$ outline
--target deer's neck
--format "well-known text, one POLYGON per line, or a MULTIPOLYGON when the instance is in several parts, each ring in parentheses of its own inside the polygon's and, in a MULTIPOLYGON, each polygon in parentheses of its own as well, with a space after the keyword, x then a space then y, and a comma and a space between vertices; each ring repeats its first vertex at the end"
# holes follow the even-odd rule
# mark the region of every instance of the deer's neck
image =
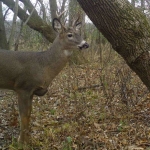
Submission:
POLYGON ((56 76, 65 66, 69 59, 72 53, 72 51, 65 49, 65 48, 61 42, 62 41, 58 40, 58 36, 53 43, 50 49, 49 50, 44 52, 43 63, 44 67, 48 69, 47 70, 51 73, 49 74, 52 74, 52 76, 56 76))

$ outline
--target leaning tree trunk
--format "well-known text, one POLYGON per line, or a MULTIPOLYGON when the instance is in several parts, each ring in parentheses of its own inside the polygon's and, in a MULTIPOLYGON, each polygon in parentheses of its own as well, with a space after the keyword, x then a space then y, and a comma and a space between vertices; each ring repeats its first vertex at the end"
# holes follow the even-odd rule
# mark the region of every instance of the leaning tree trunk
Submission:
MULTIPOLYGON (((55 35, 53 31, 52 27, 43 20, 42 19, 38 14, 38 13, 34 8, 34 7, 31 2, 30 0, 20 0, 26 7, 29 13, 29 14, 19 6, 18 7, 18 16, 23 22, 27 22, 27 25, 31 28, 37 31, 43 35, 48 41, 53 42, 53 41, 55 37, 55 35)), ((15 3, 14 1, 10 0, 0 0, 1 1, 6 5, 13 11, 14 11, 15 3)))
POLYGON ((112 45, 115 51, 117 51, 125 60, 132 70, 136 72, 143 82, 147 87, 150 91, 150 26, 144 14, 143 14, 138 10, 131 5, 127 0, 93 0, 95 1, 87 0, 78 0, 83 9, 93 22, 95 25, 99 30, 108 40, 112 45))

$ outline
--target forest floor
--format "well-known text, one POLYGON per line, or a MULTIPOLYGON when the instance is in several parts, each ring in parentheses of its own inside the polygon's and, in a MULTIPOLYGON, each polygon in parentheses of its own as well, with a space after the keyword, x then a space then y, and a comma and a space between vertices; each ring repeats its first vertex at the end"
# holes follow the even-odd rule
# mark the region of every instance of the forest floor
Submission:
MULTIPOLYGON (((100 62, 98 58, 83 65, 69 65, 55 78, 46 95, 42 97, 35 96, 33 102, 33 109, 31 117, 31 142, 28 149, 35 150, 150 150, 150 95, 146 88, 134 72, 132 72, 122 59, 117 54, 112 54, 109 57, 103 58, 103 62, 100 62)), ((19 117, 17 103, 17 98, 15 93, 10 91, 1 91, 0 96, 0 150, 17 150, 16 142, 19 132, 19 117)))

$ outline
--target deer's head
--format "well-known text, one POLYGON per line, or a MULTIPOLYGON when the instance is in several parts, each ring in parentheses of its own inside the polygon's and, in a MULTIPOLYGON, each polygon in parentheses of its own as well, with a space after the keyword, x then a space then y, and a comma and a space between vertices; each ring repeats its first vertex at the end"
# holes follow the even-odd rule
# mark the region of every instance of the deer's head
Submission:
POLYGON ((79 22, 79 16, 77 19, 73 20, 72 25, 68 27, 63 24, 60 19, 62 15, 64 12, 56 18, 53 19, 53 26, 54 30, 60 35, 58 35, 61 43, 62 44, 64 49, 68 50, 75 49, 83 49, 83 48, 85 49, 89 47, 88 43, 84 40, 83 39, 81 35, 81 31, 80 31, 82 24, 81 26, 81 22, 79 22))

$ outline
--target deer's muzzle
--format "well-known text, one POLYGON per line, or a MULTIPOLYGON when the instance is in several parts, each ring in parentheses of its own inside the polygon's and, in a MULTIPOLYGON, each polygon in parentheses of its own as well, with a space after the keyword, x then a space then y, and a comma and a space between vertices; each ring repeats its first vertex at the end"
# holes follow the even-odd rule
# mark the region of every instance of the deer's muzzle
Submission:
POLYGON ((81 51, 83 48, 85 49, 89 47, 89 45, 86 41, 82 41, 80 45, 78 45, 78 47, 81 51))

